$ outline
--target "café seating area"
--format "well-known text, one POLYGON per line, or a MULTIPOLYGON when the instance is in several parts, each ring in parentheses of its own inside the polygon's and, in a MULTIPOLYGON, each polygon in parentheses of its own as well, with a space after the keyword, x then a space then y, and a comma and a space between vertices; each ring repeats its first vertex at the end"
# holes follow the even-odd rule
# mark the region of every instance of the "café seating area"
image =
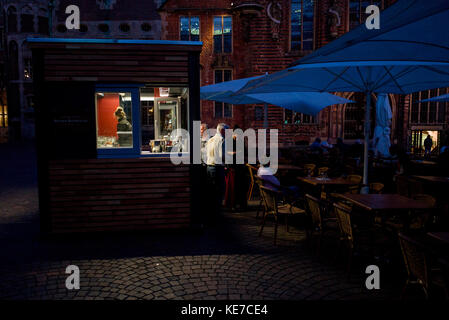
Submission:
POLYGON ((250 187, 247 200, 258 200, 258 205, 256 218, 260 220, 259 236, 272 236, 275 245, 278 241, 278 228, 284 225, 288 232, 291 225, 306 231, 306 244, 313 255, 326 258, 340 264, 349 278, 354 272, 354 261, 368 261, 391 274, 398 274, 403 284, 402 292, 398 293, 398 298, 409 299, 409 292, 422 291, 419 295, 426 299, 436 297, 448 299, 449 277, 449 215, 447 194, 449 177, 425 176, 425 169, 421 169, 420 175, 389 175, 388 171, 382 174, 370 163, 370 180, 368 185, 363 185, 361 167, 355 162, 346 161, 344 166, 326 157, 312 162, 313 155, 304 153, 300 159, 294 157, 281 159, 275 175, 282 185, 275 191, 262 178, 257 176, 257 166, 247 165, 250 187), (275 223, 274 234, 270 235, 264 228, 268 220, 275 223))

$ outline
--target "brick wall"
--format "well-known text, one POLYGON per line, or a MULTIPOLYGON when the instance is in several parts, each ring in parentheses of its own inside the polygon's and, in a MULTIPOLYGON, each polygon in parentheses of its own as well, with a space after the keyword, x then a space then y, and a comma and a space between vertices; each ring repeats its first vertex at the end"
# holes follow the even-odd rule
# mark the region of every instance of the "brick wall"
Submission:
MULTIPOLYGON (((161 39, 179 40, 179 17, 185 15, 200 16, 201 40, 204 44, 201 56, 201 85, 214 84, 214 68, 233 69, 233 79, 238 79, 281 70, 310 52, 290 52, 290 22, 291 0, 255 0, 251 1, 239 0, 211 0, 207 1, 195 0, 168 0, 160 10, 162 25, 161 39), (218 55, 213 53, 213 18, 217 15, 233 15, 233 53, 226 55, 218 55), (276 17, 282 22, 277 26, 267 14, 267 9, 270 3, 274 6, 280 5, 282 14, 276 17), (250 12, 240 9, 240 5, 249 3, 256 4, 250 12)), ((269 107, 268 121, 269 127, 278 129, 280 142, 290 144, 300 141, 309 141, 319 136, 333 140, 337 137, 342 136, 344 125, 344 106, 331 106, 319 113, 317 124, 291 125, 284 125, 284 109, 273 106, 269 107)), ((233 119, 214 119, 214 103, 209 101, 201 101, 201 120, 213 128, 218 122, 226 122, 232 126, 236 124, 243 128, 259 128, 263 127, 263 121, 255 119, 255 105, 237 105, 233 107, 233 119)), ((315 49, 325 45, 335 38, 330 35, 328 20, 331 1, 327 0, 316 0, 315 7, 315 34, 314 45, 315 49)), ((348 0, 334 0, 334 6, 341 16, 341 24, 337 29, 337 38, 349 30, 349 9, 348 0)), ((407 113, 406 108, 400 107, 395 103, 392 107, 407 113)), ((388 4, 392 3, 396 0, 387 0, 388 4)), ((348 98, 350 94, 339 94, 348 98)), ((404 101, 397 99, 391 99, 395 101, 404 101)))

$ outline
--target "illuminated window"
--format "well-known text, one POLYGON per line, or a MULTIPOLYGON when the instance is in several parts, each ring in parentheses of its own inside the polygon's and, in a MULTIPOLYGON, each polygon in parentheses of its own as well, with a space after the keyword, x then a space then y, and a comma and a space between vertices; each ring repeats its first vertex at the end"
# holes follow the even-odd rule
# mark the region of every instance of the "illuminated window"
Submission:
POLYGON ((214 53, 232 53, 232 16, 223 16, 221 17, 214 17, 214 28, 213 32, 214 38, 214 53))
POLYGON ((131 92, 96 92, 96 109, 97 131, 97 149, 112 148, 133 148, 133 135, 132 100, 132 96, 131 92))
POLYGON ((294 124, 298 125, 303 124, 315 124, 316 122, 316 117, 309 115, 292 111, 288 109, 284 109, 284 124, 294 124))
POLYGON ((314 0, 292 0, 291 7, 291 50, 296 51, 300 50, 309 51, 313 50, 314 34, 314 0))
POLYGON ((0 127, 8 127, 8 112, 6 102, 3 98, 0 98, 0 127))
MULTIPOLYGON (((215 102, 214 113, 214 117, 217 118, 232 118, 232 104, 225 103, 221 102, 215 102)), ((218 83, 232 80, 232 70, 215 70, 215 83, 218 83)))
POLYGON ((434 124, 432 123, 445 124, 446 111, 448 107, 449 103, 447 102, 421 102, 419 101, 442 95, 448 93, 448 88, 441 88, 427 91, 417 92, 412 94, 411 99, 410 106, 410 122, 416 124, 434 124))
POLYGON ((199 17, 180 17, 180 40, 183 41, 199 41, 200 37, 200 21, 199 17))

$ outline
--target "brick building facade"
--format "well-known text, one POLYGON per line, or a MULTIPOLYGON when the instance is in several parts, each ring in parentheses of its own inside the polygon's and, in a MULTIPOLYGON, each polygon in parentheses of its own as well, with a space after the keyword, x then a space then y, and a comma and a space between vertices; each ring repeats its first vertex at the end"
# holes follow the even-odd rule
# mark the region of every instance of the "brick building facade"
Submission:
MULTIPOLYGON (((162 26, 161 38, 171 40, 188 39, 188 34, 194 34, 197 40, 203 41, 204 47, 201 56, 201 85, 207 85, 231 78, 238 79, 278 71, 287 67, 293 62, 344 34, 364 21, 368 15, 364 12, 368 5, 377 4, 382 10, 396 1, 394 0, 252 0, 166 0, 159 10, 162 26), (232 41, 230 50, 217 50, 213 42, 230 35, 232 41), (232 20, 232 30, 220 30, 220 20, 232 20)), ((334 142, 337 137, 342 137, 349 142, 363 137, 364 108, 365 102, 363 94, 355 93, 340 93, 344 97, 357 101, 356 104, 331 106, 320 112, 316 118, 291 112, 275 106, 270 106, 268 115, 269 127, 279 129, 279 141, 285 144, 306 143, 318 136, 334 142)), ((410 116, 418 104, 411 102, 412 96, 389 95, 393 113, 392 133, 393 141, 410 148, 412 141, 412 129, 420 130, 427 134, 425 130, 439 130, 441 135, 447 127, 448 120, 447 103, 437 107, 439 115, 432 121, 433 114, 429 104, 427 121, 412 123, 410 116)), ((261 128, 263 124, 263 115, 262 106, 252 105, 239 105, 229 106, 209 101, 201 101, 202 120, 212 127, 221 122, 246 128, 261 128)), ((445 88, 438 91, 432 91, 427 95, 437 95, 444 92, 445 88)), ((373 107, 377 96, 373 95, 373 107)), ((445 139, 444 134, 439 138, 445 139)))

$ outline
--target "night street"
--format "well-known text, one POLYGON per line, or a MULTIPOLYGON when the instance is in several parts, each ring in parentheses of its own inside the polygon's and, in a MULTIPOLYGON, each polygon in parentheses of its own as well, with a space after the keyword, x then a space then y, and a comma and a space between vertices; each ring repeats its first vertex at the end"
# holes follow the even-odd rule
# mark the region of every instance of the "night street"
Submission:
POLYGON ((315 257, 305 244, 304 231, 292 228, 287 235, 285 226, 280 225, 277 246, 273 245, 272 237, 273 229, 271 224, 266 227, 262 237, 258 237, 260 219, 255 219, 255 211, 238 214, 227 213, 220 227, 206 228, 202 235, 187 232, 157 233, 150 232, 138 235, 96 235, 42 239, 39 234, 39 225, 34 147, 27 145, 13 146, 1 145, 1 187, 0 200, 2 204, 0 222, 0 299, 217 299, 250 300, 267 299, 271 300, 326 299, 374 299, 397 298, 397 292, 392 292, 388 283, 382 285, 381 290, 368 291, 364 286, 363 269, 359 270, 360 278, 353 274, 348 282, 344 272, 344 263, 337 267, 332 266, 333 253, 328 251, 323 258, 315 257), (65 286, 65 267, 75 263, 80 269, 80 290, 68 291, 65 286))

